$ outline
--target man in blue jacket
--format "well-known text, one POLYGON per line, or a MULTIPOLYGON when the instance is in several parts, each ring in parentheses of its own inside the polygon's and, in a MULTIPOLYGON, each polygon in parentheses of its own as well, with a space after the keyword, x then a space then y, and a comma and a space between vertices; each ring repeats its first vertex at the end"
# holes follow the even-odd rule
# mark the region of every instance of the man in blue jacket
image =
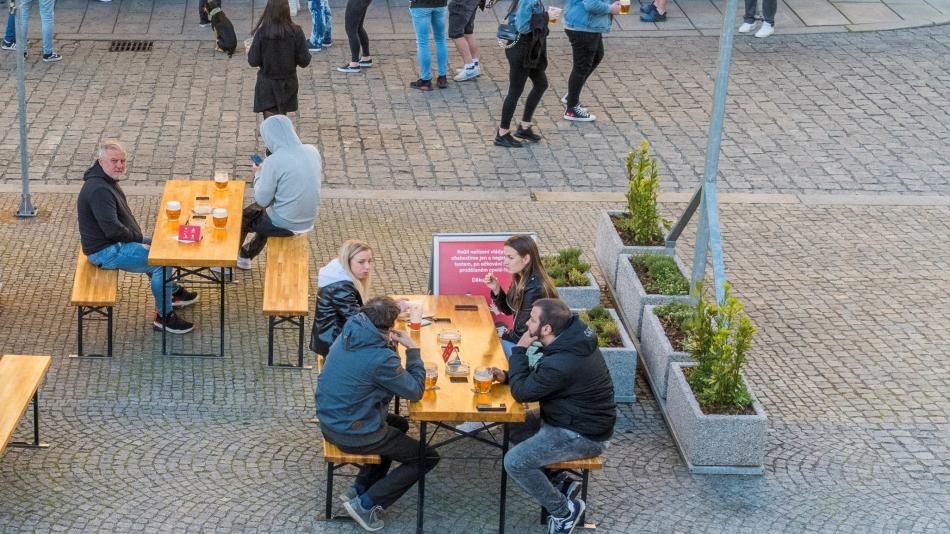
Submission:
POLYGON ((616 420, 613 384, 606 364, 598 347, 596 334, 573 313, 562 300, 545 298, 535 301, 528 322, 528 329, 513 349, 507 373, 494 369, 495 378, 510 385, 513 397, 520 402, 540 402, 540 412, 532 411, 527 414, 526 422, 512 430, 512 441, 522 441, 505 455, 504 463, 507 473, 549 512, 549 534, 570 534, 583 515, 585 503, 575 496, 580 484, 563 476, 556 487, 544 470, 544 466, 552 463, 600 455, 608 448, 616 420))
POLYGON ((419 401, 424 394, 425 371, 418 348, 406 332, 391 330, 400 311, 399 305, 387 296, 369 299, 360 312, 348 320, 339 336, 331 346, 317 384, 316 396, 317 412, 323 436, 345 452, 360 454, 379 454, 382 458, 380 465, 362 465, 354 484, 344 495, 344 507, 349 515, 368 532, 383 529, 381 513, 412 487, 421 476, 435 467, 439 459, 435 450, 427 447, 424 465, 419 465, 419 441, 405 435, 409 427, 407 419, 387 413, 394 394, 412 401, 419 401), (400 357, 392 347, 393 342, 406 348, 406 367, 402 366, 400 357), (394 460, 402 464, 389 474, 389 468, 394 460))
POLYGON ((604 48, 602 34, 610 31, 613 18, 620 10, 620 1, 600 0, 566 0, 564 19, 565 30, 572 48, 573 66, 568 82, 568 93, 561 101, 566 105, 564 119, 572 121, 590 122, 595 120, 595 117, 579 104, 579 95, 588 78, 604 58, 604 48))

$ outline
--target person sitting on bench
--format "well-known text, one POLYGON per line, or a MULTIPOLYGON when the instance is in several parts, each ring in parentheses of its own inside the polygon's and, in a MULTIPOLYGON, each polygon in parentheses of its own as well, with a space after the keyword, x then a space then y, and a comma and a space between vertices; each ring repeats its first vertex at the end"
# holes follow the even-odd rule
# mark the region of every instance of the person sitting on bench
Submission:
POLYGON ((149 266, 148 261, 150 238, 145 238, 128 204, 126 197, 118 183, 125 177, 127 153, 120 141, 112 139, 101 142, 97 152, 97 161, 85 172, 83 185, 77 200, 78 221, 82 249, 91 264, 104 269, 118 269, 123 271, 148 275, 157 310, 152 324, 157 331, 164 326, 170 333, 183 334, 194 330, 194 324, 178 317, 172 310, 193 304, 198 300, 198 295, 175 283, 168 284, 166 294, 162 292, 163 280, 168 278, 171 267, 149 266))
POLYGON ((562 473, 556 474, 553 482, 545 473, 544 466, 561 461, 598 456, 607 449, 617 419, 613 383, 604 359, 598 347, 596 333, 576 316, 562 300, 545 298, 534 301, 527 324, 527 329, 513 349, 507 373, 494 367, 495 379, 510 384, 512 396, 519 402, 540 402, 540 413, 534 409, 527 413, 525 423, 512 426, 511 437, 513 442, 520 442, 504 456, 504 466, 510 476, 549 512, 549 532, 553 534, 570 534, 583 514, 586 503, 575 496, 580 485, 562 473))

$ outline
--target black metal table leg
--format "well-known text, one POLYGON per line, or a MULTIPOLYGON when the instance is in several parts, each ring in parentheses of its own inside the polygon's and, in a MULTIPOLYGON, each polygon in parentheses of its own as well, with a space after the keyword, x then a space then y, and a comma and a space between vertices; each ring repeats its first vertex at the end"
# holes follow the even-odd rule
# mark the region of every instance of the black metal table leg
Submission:
POLYGON ((510 425, 506 422, 503 426, 502 454, 501 471, 501 490, 499 516, 499 534, 503 534, 505 527, 506 504, 507 490, 507 474, 504 465, 504 457, 508 451, 509 439, 509 431, 510 425))
POLYGON ((220 357, 224 358, 225 328, 225 283, 224 268, 222 268, 220 279, 220 317, 219 322, 220 332, 219 336, 220 340, 219 353, 220 357))
MULTIPOLYGON (((162 270, 162 302, 157 303, 157 308, 161 311, 165 301, 167 279, 165 275, 165 268, 163 265, 162 270)), ((166 335, 166 326, 165 322, 164 317, 161 317, 160 320, 162 324, 162 354, 167 356, 166 335)))
POLYGON ((417 525, 416 530, 417 534, 423 534, 424 503, 425 495, 425 468, 424 470, 426 451, 426 421, 421 421, 420 426, 419 467, 421 474, 418 483, 417 525))
POLYGON ((33 405, 33 443, 21 442, 13 442, 9 443, 8 447, 27 448, 49 448, 49 445, 40 442, 39 431, 39 412, 38 389, 34 394, 31 401, 33 405))

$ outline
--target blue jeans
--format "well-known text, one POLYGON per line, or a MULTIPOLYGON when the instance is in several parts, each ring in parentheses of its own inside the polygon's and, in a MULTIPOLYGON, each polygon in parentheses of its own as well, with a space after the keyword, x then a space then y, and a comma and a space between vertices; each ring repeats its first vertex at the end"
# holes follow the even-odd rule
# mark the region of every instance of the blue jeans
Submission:
MULTIPOLYGON (((39 0, 41 25, 42 31, 42 46, 44 55, 51 54, 53 50, 54 10, 55 0, 39 0)), ((5 33, 4 40, 8 42, 14 42, 16 38, 15 31, 15 19, 13 15, 9 15, 5 33)), ((27 35, 28 29, 31 1, 26 1, 23 6, 24 15, 27 20, 27 35)), ((25 48, 27 39, 22 40, 25 48)))
POLYGON ((447 7, 437 8, 411 8, 410 12, 417 39, 417 50, 420 68, 420 78, 424 80, 431 80, 432 76, 431 67, 431 55, 429 45, 429 37, 430 29, 434 36, 439 76, 446 76, 448 71, 448 53, 446 41, 447 7))
POLYGON ((566 496, 554 487, 544 470, 544 466, 552 463, 601 455, 607 448, 610 442, 595 442, 569 429, 553 426, 543 423, 537 410, 531 410, 526 415, 525 423, 512 425, 511 432, 512 440, 521 442, 508 451, 504 458, 504 467, 511 478, 554 516, 563 517, 569 513, 566 496))
POLYGON ((320 45, 332 43, 332 13, 329 4, 329 0, 310 0, 310 7, 312 22, 312 31, 310 37, 310 45, 320 45))
POLYGON ((144 244, 132 242, 128 243, 115 243, 87 257, 92 264, 104 269, 115 269, 135 273, 146 273, 150 278, 151 289, 157 309, 162 302, 162 307, 158 310, 161 315, 165 315, 172 310, 172 304, 171 293, 178 289, 177 284, 171 283, 167 284, 167 293, 162 296, 162 284, 163 276, 167 277, 170 272, 170 268, 166 267, 148 265, 148 258, 149 250, 144 244))

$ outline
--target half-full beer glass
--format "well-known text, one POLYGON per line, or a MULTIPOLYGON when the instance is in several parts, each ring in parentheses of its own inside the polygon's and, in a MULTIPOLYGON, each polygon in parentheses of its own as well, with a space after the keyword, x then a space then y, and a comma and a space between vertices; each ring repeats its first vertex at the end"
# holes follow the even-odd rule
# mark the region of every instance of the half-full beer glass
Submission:
POLYGON ((630 4, 631 4, 630 0, 620 0, 620 14, 626 15, 629 14, 630 10, 630 4))
POLYGON ((430 390, 434 389, 437 383, 438 377, 438 366, 433 363, 424 363, 425 373, 425 389, 430 390))
POLYGON ((226 228, 228 219, 228 214, 227 209, 223 208, 215 208, 212 212, 212 216, 214 227, 217 229, 222 229, 226 228))
POLYGON ((166 215, 169 221, 175 221, 179 219, 181 212, 181 206, 179 201, 168 201, 166 205, 166 215))
POLYGON ((473 376, 475 392, 478 394, 486 394, 490 392, 491 387, 493 380, 493 376, 490 367, 477 367, 473 376))
POLYGON ((214 180, 215 188, 219 191, 227 190, 229 178, 229 173, 225 171, 215 171, 214 180))

